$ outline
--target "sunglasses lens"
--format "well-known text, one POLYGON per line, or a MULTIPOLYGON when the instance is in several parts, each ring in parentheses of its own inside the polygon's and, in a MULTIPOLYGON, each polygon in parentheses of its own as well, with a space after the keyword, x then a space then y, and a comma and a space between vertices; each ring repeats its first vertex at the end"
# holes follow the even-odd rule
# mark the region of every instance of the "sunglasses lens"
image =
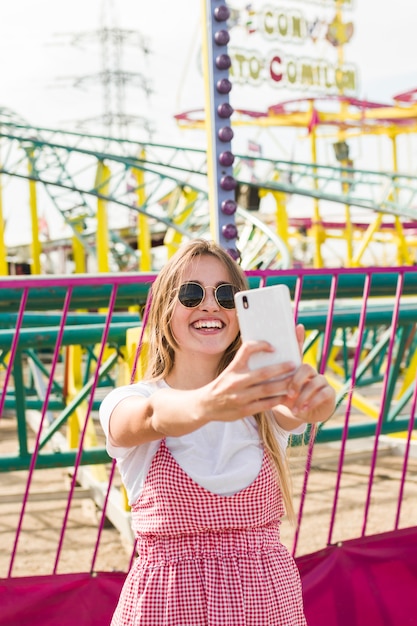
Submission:
POLYGON ((191 308, 197 307, 202 301, 204 297, 204 292, 202 287, 196 283, 185 283, 180 287, 179 291, 178 298, 181 304, 186 307, 191 308))
POLYGON ((233 285, 228 284, 224 284, 217 287, 216 292, 216 298, 220 306, 226 309, 234 309, 235 307, 234 295, 237 290, 233 285))

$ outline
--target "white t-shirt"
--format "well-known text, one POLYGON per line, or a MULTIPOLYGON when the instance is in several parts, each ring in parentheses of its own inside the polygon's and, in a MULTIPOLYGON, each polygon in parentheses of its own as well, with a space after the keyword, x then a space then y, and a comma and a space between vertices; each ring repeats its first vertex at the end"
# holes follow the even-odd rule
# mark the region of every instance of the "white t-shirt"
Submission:
MULTIPOLYGON (((210 422, 192 433, 178 437, 166 437, 167 447, 180 467, 197 483, 209 491, 221 495, 231 495, 247 487, 255 480, 261 468, 263 456, 263 447, 259 437, 256 420, 252 416, 233 422, 210 422)), ((101 424, 107 439, 106 449, 111 457, 115 458, 128 496, 129 503, 133 504, 139 497, 153 458, 160 445, 160 440, 128 448, 113 445, 109 440, 109 422, 112 411, 122 399, 135 395, 148 397, 157 390, 168 386, 163 380, 155 382, 141 382, 117 388, 111 391, 102 402, 99 412, 101 424)), ((289 433, 275 425, 277 439, 284 455, 288 442, 289 433)))

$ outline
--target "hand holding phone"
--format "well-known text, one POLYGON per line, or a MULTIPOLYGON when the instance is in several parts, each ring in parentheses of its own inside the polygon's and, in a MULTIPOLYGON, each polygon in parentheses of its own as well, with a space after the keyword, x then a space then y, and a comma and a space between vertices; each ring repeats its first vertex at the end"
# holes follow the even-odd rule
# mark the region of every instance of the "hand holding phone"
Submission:
POLYGON ((289 289, 285 284, 242 291, 235 294, 235 301, 241 335, 243 341, 253 340, 258 341, 268 341, 274 348, 274 352, 258 352, 249 358, 249 366, 251 370, 271 365, 289 361, 293 362, 298 366, 301 362, 299 347, 297 339, 289 289))

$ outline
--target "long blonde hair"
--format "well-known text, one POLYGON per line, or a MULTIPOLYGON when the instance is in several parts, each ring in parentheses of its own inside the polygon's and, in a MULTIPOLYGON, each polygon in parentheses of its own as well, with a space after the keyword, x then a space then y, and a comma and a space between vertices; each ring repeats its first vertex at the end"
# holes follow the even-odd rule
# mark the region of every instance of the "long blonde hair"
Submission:
MULTIPOLYGON (((181 247, 163 267, 152 286, 152 296, 147 327, 149 343, 149 357, 146 378, 156 380, 165 378, 172 370, 175 360, 175 350, 178 346, 172 332, 170 323, 176 302, 177 287, 181 284, 184 271, 192 260, 203 255, 209 255, 219 260, 227 269, 231 283, 238 287, 240 291, 248 288, 248 282, 243 271, 227 252, 214 242, 201 239, 195 239, 181 247)), ((271 459, 276 470, 283 497, 288 518, 293 521, 295 516, 292 502, 290 478, 287 456, 283 455, 275 436, 271 422, 273 417, 264 412, 255 415, 261 440, 271 459)), ((241 344, 240 333, 227 348, 219 364, 217 374, 221 373, 233 359, 241 344)))

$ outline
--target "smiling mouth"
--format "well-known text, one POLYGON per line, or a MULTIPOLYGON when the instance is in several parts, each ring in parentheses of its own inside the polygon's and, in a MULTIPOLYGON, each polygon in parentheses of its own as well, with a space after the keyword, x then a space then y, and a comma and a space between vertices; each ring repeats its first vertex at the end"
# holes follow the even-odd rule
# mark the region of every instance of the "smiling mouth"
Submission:
POLYGON ((193 326, 192 327, 198 330, 201 329, 221 329, 225 326, 224 325, 220 320, 200 320, 191 325, 193 326))

